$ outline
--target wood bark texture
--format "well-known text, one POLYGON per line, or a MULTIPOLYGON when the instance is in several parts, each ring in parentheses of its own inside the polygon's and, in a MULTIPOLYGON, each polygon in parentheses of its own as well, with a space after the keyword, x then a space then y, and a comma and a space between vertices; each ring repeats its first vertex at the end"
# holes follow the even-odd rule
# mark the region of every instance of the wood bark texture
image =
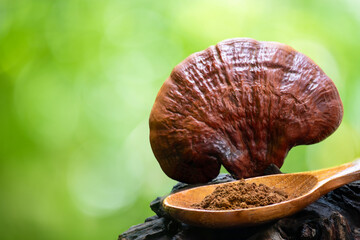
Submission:
MULTIPOLYGON (((338 188, 322 197, 318 200, 301 211, 294 215, 265 224, 253 227, 229 229, 211 229, 194 227, 178 222, 170 217, 163 211, 161 203, 164 197, 157 197, 150 205, 151 209, 157 214, 146 219, 144 223, 133 226, 128 230, 119 236, 118 240, 130 240, 153 239, 169 240, 206 239, 210 240, 225 239, 239 239, 254 240, 258 239, 285 240, 293 239, 320 240, 345 240, 349 239, 360 240, 360 181, 356 181, 338 188)), ((221 174, 208 184, 221 183, 236 180, 229 175, 221 174)), ((182 183, 178 183, 173 188, 171 192, 175 192, 184 189, 194 187, 199 185, 189 185, 182 183)), ((264 173, 276 173, 277 168, 273 166, 264 173)))

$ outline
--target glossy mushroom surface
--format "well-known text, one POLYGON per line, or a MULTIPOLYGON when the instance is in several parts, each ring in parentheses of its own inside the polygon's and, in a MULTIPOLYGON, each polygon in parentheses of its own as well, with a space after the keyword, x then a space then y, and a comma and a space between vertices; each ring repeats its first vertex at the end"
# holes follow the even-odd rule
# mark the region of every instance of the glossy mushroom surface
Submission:
POLYGON ((262 42, 251 39, 238 38, 223 41, 200 52, 194 53, 174 68, 170 76, 164 83, 157 96, 150 115, 150 141, 153 152, 163 170, 170 178, 187 183, 200 183, 209 181, 218 175, 222 164, 236 179, 262 175, 265 169, 272 163, 280 168, 289 150, 294 146, 304 144, 311 144, 321 141, 337 129, 342 119, 343 109, 339 94, 332 80, 308 57, 283 44, 272 42, 262 42))

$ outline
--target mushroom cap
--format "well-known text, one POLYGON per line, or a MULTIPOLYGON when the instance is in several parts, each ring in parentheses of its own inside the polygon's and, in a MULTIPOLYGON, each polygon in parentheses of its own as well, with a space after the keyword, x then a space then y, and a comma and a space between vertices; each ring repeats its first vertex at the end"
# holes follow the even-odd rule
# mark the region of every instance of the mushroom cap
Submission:
POLYGON ((342 120, 343 108, 339 94, 332 80, 308 57, 281 43, 256 41, 252 39, 237 38, 223 41, 200 52, 194 53, 174 68, 170 76, 164 83, 157 96, 150 115, 150 141, 153 152, 163 170, 170 178, 187 183, 200 183, 209 181, 218 175, 222 164, 237 179, 262 175, 265 169, 272 163, 280 168, 289 150, 296 145, 316 143, 324 139, 336 130, 342 120))

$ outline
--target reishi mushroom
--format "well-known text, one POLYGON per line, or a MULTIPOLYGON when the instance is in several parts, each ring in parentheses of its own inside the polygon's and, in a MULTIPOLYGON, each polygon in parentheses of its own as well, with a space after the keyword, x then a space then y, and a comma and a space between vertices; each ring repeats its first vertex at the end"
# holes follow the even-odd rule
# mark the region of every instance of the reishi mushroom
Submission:
POLYGON ((311 144, 321 141, 335 131, 341 122, 343 114, 343 106, 337 90, 331 79, 308 57, 284 44, 273 42, 263 42, 245 38, 237 38, 223 41, 202 51, 191 55, 173 69, 170 76, 163 84, 157 96, 150 115, 150 141, 153 152, 162 169, 170 178, 187 183, 205 183, 218 176, 222 164, 237 179, 262 175, 265 169, 271 164, 281 167, 289 150, 296 145, 311 144))

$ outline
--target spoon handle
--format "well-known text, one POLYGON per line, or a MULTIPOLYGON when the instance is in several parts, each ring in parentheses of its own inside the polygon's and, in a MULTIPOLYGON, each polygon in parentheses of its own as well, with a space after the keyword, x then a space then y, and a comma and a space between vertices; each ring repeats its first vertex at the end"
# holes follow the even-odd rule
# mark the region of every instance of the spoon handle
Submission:
POLYGON ((360 180, 360 159, 355 160, 355 161, 331 168, 315 171, 310 172, 311 176, 312 175, 318 178, 318 189, 322 194, 326 194, 326 193, 343 185, 349 183, 353 181, 360 180))

